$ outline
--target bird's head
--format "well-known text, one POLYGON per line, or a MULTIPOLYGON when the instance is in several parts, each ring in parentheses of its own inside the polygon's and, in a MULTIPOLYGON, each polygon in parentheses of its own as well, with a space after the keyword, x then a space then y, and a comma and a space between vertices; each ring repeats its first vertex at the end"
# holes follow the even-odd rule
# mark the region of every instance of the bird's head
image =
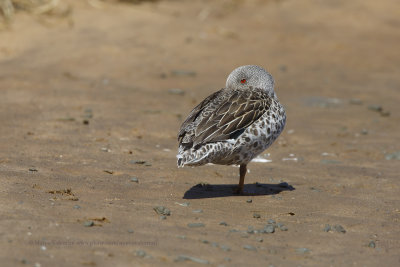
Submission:
POLYGON ((246 66, 241 66, 232 71, 228 77, 226 83, 226 88, 234 89, 237 88, 246 88, 253 87, 263 89, 267 91, 272 93, 274 90, 274 81, 272 76, 267 71, 260 67, 255 65, 244 65, 246 66))

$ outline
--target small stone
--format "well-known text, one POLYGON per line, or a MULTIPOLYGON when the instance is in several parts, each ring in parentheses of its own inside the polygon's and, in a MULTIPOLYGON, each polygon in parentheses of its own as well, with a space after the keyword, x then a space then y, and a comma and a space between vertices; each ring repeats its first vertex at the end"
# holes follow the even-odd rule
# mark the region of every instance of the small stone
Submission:
POLYGON ((156 213, 161 215, 170 216, 171 214, 171 213, 169 209, 163 206, 157 206, 153 208, 156 212, 156 213))
POLYGON ((201 209, 197 209, 199 210, 194 210, 191 212, 196 213, 203 213, 203 210, 201 209))
POLYGON ((191 206, 190 205, 190 203, 188 202, 181 203, 177 202, 175 202, 175 204, 185 207, 191 206))
POLYGON ((252 199, 247 199, 246 202, 248 203, 252 203, 252 199))
POLYGON ((205 244, 209 244, 209 241, 207 240, 201 240, 201 242, 205 244))
POLYGON ((275 231, 275 226, 271 224, 269 224, 264 227, 264 232, 267 233, 274 233, 275 231))
POLYGON ((400 160, 400 151, 398 151, 390 154, 386 154, 385 157, 386 160, 400 160))
POLYGON ((94 226, 94 222, 92 221, 88 221, 84 222, 84 224, 85 227, 90 227, 94 226))
POLYGON ((256 247, 249 245, 244 245, 243 248, 250 251, 257 251, 256 247))
POLYGON ((390 112, 388 111, 381 111, 380 114, 381 116, 386 117, 390 116, 390 112))
POLYGON ((368 134, 368 130, 366 129, 362 129, 361 132, 362 135, 367 135, 368 134))
POLYGON ((331 226, 328 224, 327 223, 323 229, 324 232, 329 232, 331 230, 331 226))
POLYGON ((257 241, 261 243, 262 241, 263 243, 263 238, 259 237, 255 239, 257 240, 257 241))
POLYGON ((370 110, 378 112, 381 112, 383 109, 381 105, 373 104, 374 105, 369 105, 368 108, 370 110))
POLYGON ((137 164, 141 165, 146 163, 146 161, 140 160, 131 160, 130 163, 133 164, 137 164))
POLYGON ((89 125, 89 120, 88 119, 84 119, 83 122, 84 125, 89 125))
POLYGON ((272 219, 270 219, 266 222, 269 224, 276 224, 276 221, 272 219))
POLYGON ((33 172, 38 172, 38 170, 36 168, 32 167, 28 169, 30 170, 28 171, 33 172))
POLYGON ((296 249, 297 253, 302 254, 304 254, 309 252, 311 251, 307 248, 300 248, 296 249))
POLYGON ((254 228, 252 226, 248 226, 248 228, 246 232, 249 234, 253 234, 254 232, 254 228))
POLYGON ((256 213, 254 213, 253 216, 253 218, 260 218, 261 217, 260 214, 256 213))
POLYGON ((103 170, 104 172, 109 174, 113 174, 115 172, 112 170, 103 170))
POLYGON ((142 250, 137 250, 135 253, 136 256, 141 257, 142 257, 142 258, 146 256, 146 252, 142 250))
POLYGON ((179 238, 185 240, 186 238, 186 236, 184 235, 178 235, 180 236, 176 236, 179 238))
POLYGON ((159 219, 164 220, 168 218, 164 215, 163 215, 159 217, 161 218, 159 219))
POLYGON ((235 229, 230 229, 229 232, 239 232, 239 230, 235 229))
POLYGON ((144 166, 152 166, 152 164, 150 163, 145 163, 144 166))
POLYGON ((218 247, 218 243, 214 242, 212 242, 211 245, 213 247, 218 247))
POLYGON ((191 261, 195 262, 196 263, 205 264, 209 264, 211 263, 207 260, 202 259, 193 257, 191 256, 183 255, 179 255, 175 260, 176 262, 191 261))
POLYGON ((281 223, 277 223, 277 227, 282 231, 288 231, 288 227, 281 223))
POLYGON ((219 225, 228 226, 228 224, 224 221, 223 221, 219 223, 219 225))
POLYGON ((196 228, 203 227, 206 225, 203 223, 189 223, 187 226, 190 228, 196 228))
POLYGON ((346 230, 340 225, 336 225, 332 228, 337 232, 344 233, 346 233, 346 230))
POLYGON ((73 208, 76 209, 80 209, 82 207, 78 205, 74 205, 73 208))
POLYGON ((134 230, 132 229, 128 229, 127 232, 130 233, 134 233, 134 230))
POLYGON ((138 183, 139 181, 140 180, 136 177, 131 177, 130 180, 132 182, 138 183))
POLYGON ((374 241, 370 241, 368 245, 368 247, 373 248, 377 247, 376 246, 375 242, 374 241))

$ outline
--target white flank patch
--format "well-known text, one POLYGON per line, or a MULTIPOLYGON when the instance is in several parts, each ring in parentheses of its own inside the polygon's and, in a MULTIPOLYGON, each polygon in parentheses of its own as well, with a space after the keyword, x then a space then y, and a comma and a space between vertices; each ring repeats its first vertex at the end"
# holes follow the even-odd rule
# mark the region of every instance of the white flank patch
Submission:
POLYGON ((273 161, 272 160, 263 158, 261 157, 257 157, 253 159, 252 162, 264 163, 268 163, 273 161))

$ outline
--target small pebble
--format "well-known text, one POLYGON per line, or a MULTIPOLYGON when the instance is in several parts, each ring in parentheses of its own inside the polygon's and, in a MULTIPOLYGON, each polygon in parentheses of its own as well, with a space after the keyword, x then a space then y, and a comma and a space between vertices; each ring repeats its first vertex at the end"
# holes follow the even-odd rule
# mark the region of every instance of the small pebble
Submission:
POLYGON ((257 251, 256 247, 249 245, 244 245, 243 248, 247 250, 253 251, 257 251))
POLYGON ((373 248, 377 247, 376 246, 375 242, 374 241, 370 241, 368 245, 368 247, 373 248))
POLYGON ((263 238, 259 237, 255 239, 259 242, 263 242, 263 238))
POLYGON ((193 257, 191 256, 184 255, 180 255, 174 260, 177 262, 188 261, 192 261, 196 263, 204 264, 208 264, 211 263, 207 260, 202 259, 193 257))
POLYGON ((253 234, 254 232, 254 230, 252 226, 248 226, 248 228, 246 232, 249 234, 253 234))
POLYGON ((184 207, 187 207, 191 204, 189 202, 179 203, 180 202, 176 202, 174 203, 184 207))
POLYGON ((272 219, 270 219, 266 222, 269 224, 276 224, 276 221, 272 219))
POLYGON ((235 229, 230 229, 229 232, 239 232, 239 230, 235 229))
POLYGON ((386 160, 400 160, 400 151, 398 151, 390 154, 386 154, 385 157, 386 160))
POLYGON ((76 209, 80 209, 82 207, 78 205, 74 205, 73 208, 76 209))
POLYGON ((161 218, 159 219, 164 220, 168 218, 164 215, 163 215, 159 217, 161 218))
POLYGON ((380 112, 383 110, 383 109, 381 105, 372 104, 374 105, 370 105, 369 104, 368 109, 373 111, 380 112))
POLYGON ((340 225, 336 225, 332 228, 337 232, 344 233, 346 233, 346 230, 340 225))
POLYGON ((277 227, 282 231, 288 231, 288 227, 281 223, 277 223, 277 227))
POLYGON ((252 199, 247 199, 246 202, 248 203, 252 203, 252 199))
POLYGON ((275 226, 271 224, 269 224, 264 227, 264 232, 267 233, 274 233, 275 231, 275 226))
POLYGON ((367 135, 368 134, 368 130, 366 129, 362 129, 361 134, 363 135, 367 135))
POLYGON ((309 252, 311 251, 307 248, 299 248, 295 250, 300 254, 304 254, 309 252))
POLYGON ((219 225, 228 226, 228 224, 224 221, 223 221, 219 223, 219 225))
POLYGON ((323 229, 324 232, 329 232, 331 230, 331 226, 328 224, 327 223, 323 229))
POLYGON ((84 224, 85 227, 90 227, 94 226, 94 222, 92 221, 88 221, 84 222, 84 224))
POLYGON ((207 240, 201 240, 201 242, 205 244, 209 244, 209 241, 207 240))
POLYGON ((139 181, 140 180, 136 177, 131 177, 130 180, 132 182, 138 183, 139 181))
POLYGON ((256 213, 254 213, 253 216, 253 218, 260 218, 261 217, 260 214, 256 213))
POLYGON ((135 230, 131 229, 126 230, 129 232, 127 233, 134 233, 134 231, 135 230))
POLYGON ((156 212, 157 213, 161 215, 170 216, 171 214, 170 210, 167 208, 163 206, 157 206, 153 208, 156 212))
POLYGON ((39 171, 35 168, 33 167, 28 169, 30 170, 28 171, 33 172, 37 172, 39 171))
POLYGON ((142 250, 137 250, 135 253, 136 256, 141 257, 142 257, 142 258, 146 256, 146 252, 142 250))
POLYGON ((203 223, 189 223, 187 226, 191 228, 196 228, 203 227, 206 225, 203 223))
POLYGON ((191 212, 196 213, 203 213, 203 210, 201 209, 197 209, 199 210, 194 210, 191 212))
POLYGON ((139 165, 144 164, 146 163, 146 161, 140 160, 131 160, 130 163, 133 164, 141 164, 139 165))

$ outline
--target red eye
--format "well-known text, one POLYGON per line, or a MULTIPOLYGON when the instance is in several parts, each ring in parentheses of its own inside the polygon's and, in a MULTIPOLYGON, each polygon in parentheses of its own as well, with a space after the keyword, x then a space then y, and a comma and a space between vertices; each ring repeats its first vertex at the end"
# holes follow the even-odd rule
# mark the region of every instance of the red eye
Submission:
POLYGON ((240 82, 243 84, 246 83, 246 79, 242 79, 240 82))

